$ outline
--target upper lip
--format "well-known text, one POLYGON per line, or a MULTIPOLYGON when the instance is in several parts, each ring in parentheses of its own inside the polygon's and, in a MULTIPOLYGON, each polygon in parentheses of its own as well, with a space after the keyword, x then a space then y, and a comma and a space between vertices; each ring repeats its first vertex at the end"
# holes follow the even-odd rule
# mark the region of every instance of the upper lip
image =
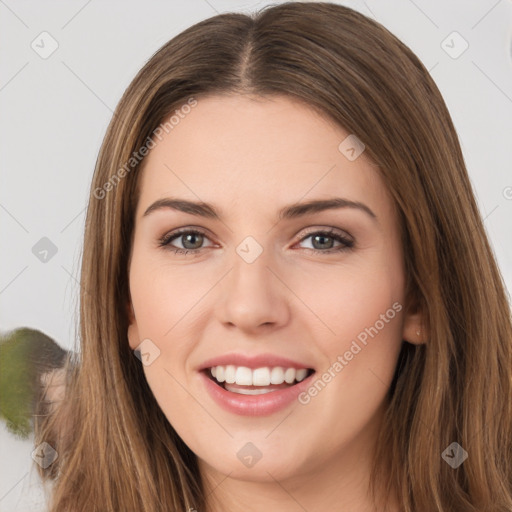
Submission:
POLYGON ((268 354, 249 355, 238 353, 229 353, 209 359, 202 363, 197 370, 201 371, 213 367, 230 365, 247 367, 251 369, 266 367, 277 367, 301 369, 308 369, 313 368, 307 363, 303 363, 298 361, 272 354, 268 354))

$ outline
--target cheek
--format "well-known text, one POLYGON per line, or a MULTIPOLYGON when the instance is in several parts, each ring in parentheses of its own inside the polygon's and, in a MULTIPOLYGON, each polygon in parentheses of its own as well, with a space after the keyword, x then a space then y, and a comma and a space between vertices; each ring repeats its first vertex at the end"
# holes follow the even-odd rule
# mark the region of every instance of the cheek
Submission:
POLYGON ((201 283, 193 282, 189 278, 192 273, 175 268, 171 269, 153 262, 150 256, 134 254, 130 271, 130 290, 137 323, 137 329, 140 340, 149 339, 155 344, 159 352, 158 356, 151 364, 143 366, 146 379, 157 402, 173 425, 180 424, 180 418, 187 418, 191 411, 190 395, 185 391, 189 386, 187 371, 187 361, 190 353, 199 337, 194 334, 194 317, 198 300, 203 293, 197 288, 202 288, 201 283))
POLYGON ((135 250, 130 269, 130 291, 140 336, 158 340, 164 346, 160 348, 165 349, 165 341, 173 336, 181 327, 180 323, 191 313, 203 294, 208 290, 208 282, 203 280, 192 270, 185 267, 167 265, 153 255, 140 251, 138 254, 135 250))
POLYGON ((326 454, 339 448, 340 444, 349 443, 356 432, 362 432, 383 405, 394 374, 402 342, 403 297, 400 274, 391 274, 378 266, 371 272, 369 268, 365 275, 357 273, 343 273, 343 280, 339 282, 325 281, 323 291, 308 296, 316 307, 315 311, 335 334, 328 332, 321 323, 315 340, 318 350, 322 353, 324 362, 310 386, 298 399, 306 415, 322 418, 319 437, 330 440, 318 448, 319 452, 326 454))
POLYGON ((307 297, 308 304, 321 321, 317 323, 315 341, 323 356, 322 372, 331 372, 324 377, 326 382, 334 382, 332 389, 348 388, 351 394, 344 397, 364 395, 376 384, 384 388, 390 384, 394 373, 398 356, 402 343, 404 300, 404 278, 401 260, 397 252, 388 251, 376 251, 372 256, 356 261, 350 266, 337 267, 315 280, 315 286, 302 287, 298 292, 299 296, 307 297))
POLYGON ((311 281, 306 286, 297 284, 298 296, 307 297, 307 303, 318 318, 319 334, 321 326, 325 327, 326 335, 318 339, 324 339, 326 348, 333 345, 339 346, 357 337, 361 333, 363 339, 365 331, 376 324, 378 331, 390 336, 399 334, 401 329, 401 316, 400 312, 403 308, 403 278, 400 268, 390 269, 385 265, 377 264, 373 266, 364 265, 364 268, 339 268, 323 276, 319 276, 314 280, 315 286, 310 285, 311 281))
POLYGON ((190 395, 183 391, 182 386, 189 388, 191 374, 190 355, 204 336, 204 320, 212 314, 210 292, 218 278, 218 274, 210 268, 190 263, 182 265, 167 263, 161 254, 140 249, 134 250, 130 270, 130 293, 136 317, 136 322, 139 340, 149 339, 158 347, 159 355, 152 364, 144 367, 145 375, 155 397, 164 411, 171 410, 170 403, 173 412, 190 409, 190 395), (165 407, 163 401, 168 402, 165 407))

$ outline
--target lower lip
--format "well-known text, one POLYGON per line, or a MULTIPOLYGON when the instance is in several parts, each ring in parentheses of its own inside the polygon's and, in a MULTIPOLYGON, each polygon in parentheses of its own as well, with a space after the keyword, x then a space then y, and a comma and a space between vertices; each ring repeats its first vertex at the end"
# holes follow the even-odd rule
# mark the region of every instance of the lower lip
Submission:
POLYGON ((204 372, 200 372, 208 393, 217 404, 229 412, 240 415, 249 416, 261 416, 270 415, 287 407, 297 399, 298 395, 307 389, 310 383, 314 373, 302 381, 290 387, 274 391, 259 395, 245 395, 227 391, 207 376, 204 372))

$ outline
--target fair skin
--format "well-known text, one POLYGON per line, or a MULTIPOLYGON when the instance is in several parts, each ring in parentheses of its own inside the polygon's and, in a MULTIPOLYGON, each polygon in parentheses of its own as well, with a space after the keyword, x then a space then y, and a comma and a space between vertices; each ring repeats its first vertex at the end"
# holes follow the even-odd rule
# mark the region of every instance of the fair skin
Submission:
MULTIPOLYGON (((402 342, 422 343, 420 316, 406 313, 404 264, 396 210, 376 167, 364 153, 352 162, 337 149, 349 132, 303 104, 285 97, 263 98, 230 95, 199 98, 197 106, 154 146, 144 162, 129 271, 132 315, 128 335, 132 350, 148 338, 161 352, 144 371, 155 398, 175 430, 197 456, 208 495, 208 512, 279 510, 283 512, 332 510, 358 512, 375 511, 366 492, 375 443, 402 342), (366 328, 377 325, 377 334, 305 405, 297 400, 275 413, 250 417, 224 410, 208 394, 197 368, 207 359, 234 352, 250 355, 270 353, 307 363, 321 377, 366 328), (374 215, 361 208, 345 207, 309 213, 300 217, 278 220, 278 211, 286 205, 336 197, 364 204, 374 215), (143 215, 153 203, 169 197, 212 203, 222 216, 220 220, 162 207, 143 215), (264 250, 250 265, 235 249, 248 235, 254 238, 264 250), (263 456, 252 468, 242 464, 236 454, 250 441, 263 456), (162 248, 158 240, 182 227, 202 230, 206 236, 179 236, 162 248), (353 246, 336 252, 343 244, 330 235, 313 235, 331 227, 353 246), (402 306, 385 323, 377 321, 395 304, 402 306), (189 249, 189 254, 176 254, 172 248, 189 249)), ((399 510, 395 501, 390 511, 399 510)))

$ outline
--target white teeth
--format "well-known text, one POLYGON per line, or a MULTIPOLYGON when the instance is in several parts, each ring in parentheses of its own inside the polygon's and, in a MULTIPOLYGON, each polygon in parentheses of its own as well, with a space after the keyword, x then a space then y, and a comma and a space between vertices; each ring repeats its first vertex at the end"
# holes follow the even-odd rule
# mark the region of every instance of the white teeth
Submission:
POLYGON ((284 378, 286 383, 291 384, 293 383, 295 379, 296 371, 294 368, 287 368, 284 374, 284 378))
MULTIPOLYGON (((267 367, 262 367, 253 370, 247 367, 230 365, 218 366, 210 368, 210 373, 218 383, 226 382, 226 389, 228 389, 228 384, 236 384, 240 386, 262 386, 279 385, 284 383, 291 384, 304 380, 308 373, 308 369, 302 368, 302 369, 275 367, 271 368, 267 367)), ((262 391, 260 390, 244 390, 244 394, 258 394, 251 391, 262 391)))
POLYGON ((262 388, 260 389, 252 389, 234 388, 229 385, 226 385, 226 390, 229 391, 240 394, 247 395, 257 395, 269 393, 270 393, 277 390, 275 389, 262 388))
POLYGON ((225 382, 231 384, 235 383, 236 377, 236 367, 233 365, 227 365, 225 368, 225 382))
POLYGON ((236 367, 235 381, 237 385, 242 385, 251 386, 253 381, 252 376, 252 370, 246 367, 236 367))
POLYGON ((216 380, 220 383, 224 382, 225 380, 225 367, 221 366, 217 366, 219 367, 212 367, 212 370, 215 370, 215 374, 214 376, 216 380))
POLYGON ((271 369, 270 380, 271 384, 282 384, 284 381, 284 371, 282 367, 275 367, 271 369))
POLYGON ((270 385, 270 369, 267 367, 261 368, 255 369, 252 373, 252 384, 256 386, 266 386, 270 385))
POLYGON ((307 374, 307 369, 300 369, 296 371, 296 377, 295 377, 298 382, 300 382, 306 378, 307 374))

